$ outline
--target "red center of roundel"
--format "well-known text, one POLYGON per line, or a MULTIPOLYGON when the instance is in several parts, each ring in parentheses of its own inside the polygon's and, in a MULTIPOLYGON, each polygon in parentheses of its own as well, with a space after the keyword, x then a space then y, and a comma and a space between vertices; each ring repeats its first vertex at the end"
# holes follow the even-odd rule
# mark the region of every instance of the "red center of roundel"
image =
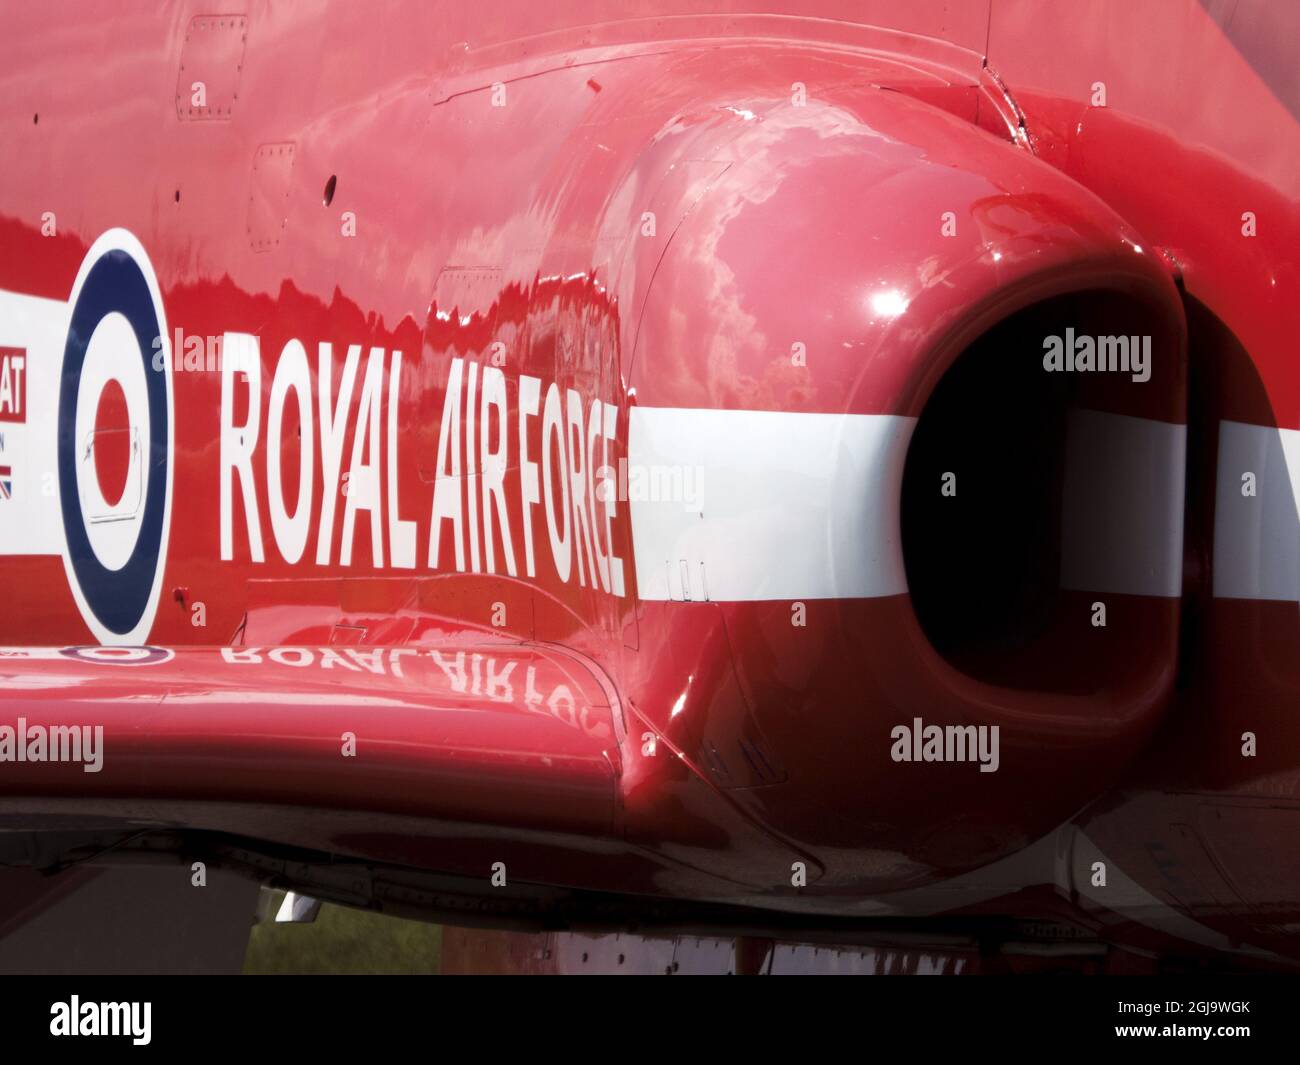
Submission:
POLYGON ((94 457, 95 470, 101 494, 108 505, 113 506, 119 502, 125 489, 130 459, 130 440, 129 421, 126 397, 118 381, 110 378, 105 384, 100 395, 95 418, 94 457))

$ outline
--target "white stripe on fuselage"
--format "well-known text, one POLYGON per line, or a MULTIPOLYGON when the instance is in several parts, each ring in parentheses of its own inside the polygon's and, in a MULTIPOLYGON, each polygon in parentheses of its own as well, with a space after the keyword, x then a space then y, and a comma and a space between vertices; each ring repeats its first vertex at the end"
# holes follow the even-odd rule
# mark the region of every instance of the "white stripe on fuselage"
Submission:
POLYGON ((1225 421, 1220 423, 1216 491, 1214 554, 1214 593, 1215 597, 1283 601, 1300 601, 1300 459, 1300 431, 1225 421), (1254 495, 1243 494, 1243 475, 1254 475, 1254 495))
MULTIPOLYGON (((649 482, 672 483, 669 474, 698 489, 696 500, 638 498, 635 482, 629 486, 639 596, 644 600, 757 601, 879 597, 907 592, 899 533, 899 502, 903 465, 915 419, 894 416, 634 407, 630 416, 629 467, 649 482)), ((1072 417, 1068 431, 1061 586, 1078 590, 1175 598, 1181 595, 1185 425, 1083 410, 1072 417)), ((1224 421, 1219 456, 1214 589, 1215 596, 1287 601, 1300 598, 1300 432, 1224 421), (1258 497, 1241 497, 1241 472, 1256 473, 1258 497)))
POLYGON ((12 467, 12 492, 10 498, 0 500, 0 555, 57 556, 63 553, 64 539, 58 484, 57 443, 57 416, 60 372, 70 313, 67 302, 0 291, 0 346, 25 348, 25 421, 18 423, 0 421, 0 466, 12 467))

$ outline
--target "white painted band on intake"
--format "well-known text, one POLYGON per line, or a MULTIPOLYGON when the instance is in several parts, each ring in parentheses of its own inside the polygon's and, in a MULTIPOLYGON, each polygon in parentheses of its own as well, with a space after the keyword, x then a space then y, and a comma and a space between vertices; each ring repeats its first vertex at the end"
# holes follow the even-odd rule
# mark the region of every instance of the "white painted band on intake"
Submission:
POLYGON ((900 499, 904 462, 916 419, 901 416, 634 407, 630 416, 628 489, 640 599, 744 601, 882 597, 907 592, 900 536, 900 499))
POLYGON ((1300 431, 1225 421, 1220 423, 1216 492, 1213 585, 1215 597, 1300 602, 1300 453, 1300 431), (1253 475, 1253 494, 1243 494, 1247 474, 1253 475))

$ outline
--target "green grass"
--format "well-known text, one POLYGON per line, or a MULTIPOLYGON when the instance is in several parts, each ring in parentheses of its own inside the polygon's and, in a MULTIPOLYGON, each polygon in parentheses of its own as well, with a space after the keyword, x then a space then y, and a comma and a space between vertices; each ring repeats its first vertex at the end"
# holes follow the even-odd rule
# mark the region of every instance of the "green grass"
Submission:
POLYGON ((267 919, 252 929, 243 969, 244 974, 437 974, 440 969, 441 928, 437 926, 324 903, 315 922, 306 924, 276 924, 272 919, 283 893, 278 893, 267 919))

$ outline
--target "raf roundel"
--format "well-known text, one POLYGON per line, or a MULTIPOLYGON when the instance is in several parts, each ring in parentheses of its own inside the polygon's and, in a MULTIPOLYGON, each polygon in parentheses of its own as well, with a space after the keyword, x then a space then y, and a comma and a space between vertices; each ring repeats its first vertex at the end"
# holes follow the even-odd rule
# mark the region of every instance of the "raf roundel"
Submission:
POLYGON ((171 661, 176 654, 172 649, 149 646, 132 647, 124 646, 75 646, 60 649, 59 654, 64 657, 76 661, 109 666, 143 666, 160 664, 171 661))
POLYGON ((88 251, 73 286, 58 402, 58 480, 64 539, 64 565, 74 597, 90 632, 103 644, 140 644, 147 639, 157 610, 167 552, 172 490, 173 400, 168 332, 157 279, 141 243, 125 229, 112 229, 101 236, 88 251))

